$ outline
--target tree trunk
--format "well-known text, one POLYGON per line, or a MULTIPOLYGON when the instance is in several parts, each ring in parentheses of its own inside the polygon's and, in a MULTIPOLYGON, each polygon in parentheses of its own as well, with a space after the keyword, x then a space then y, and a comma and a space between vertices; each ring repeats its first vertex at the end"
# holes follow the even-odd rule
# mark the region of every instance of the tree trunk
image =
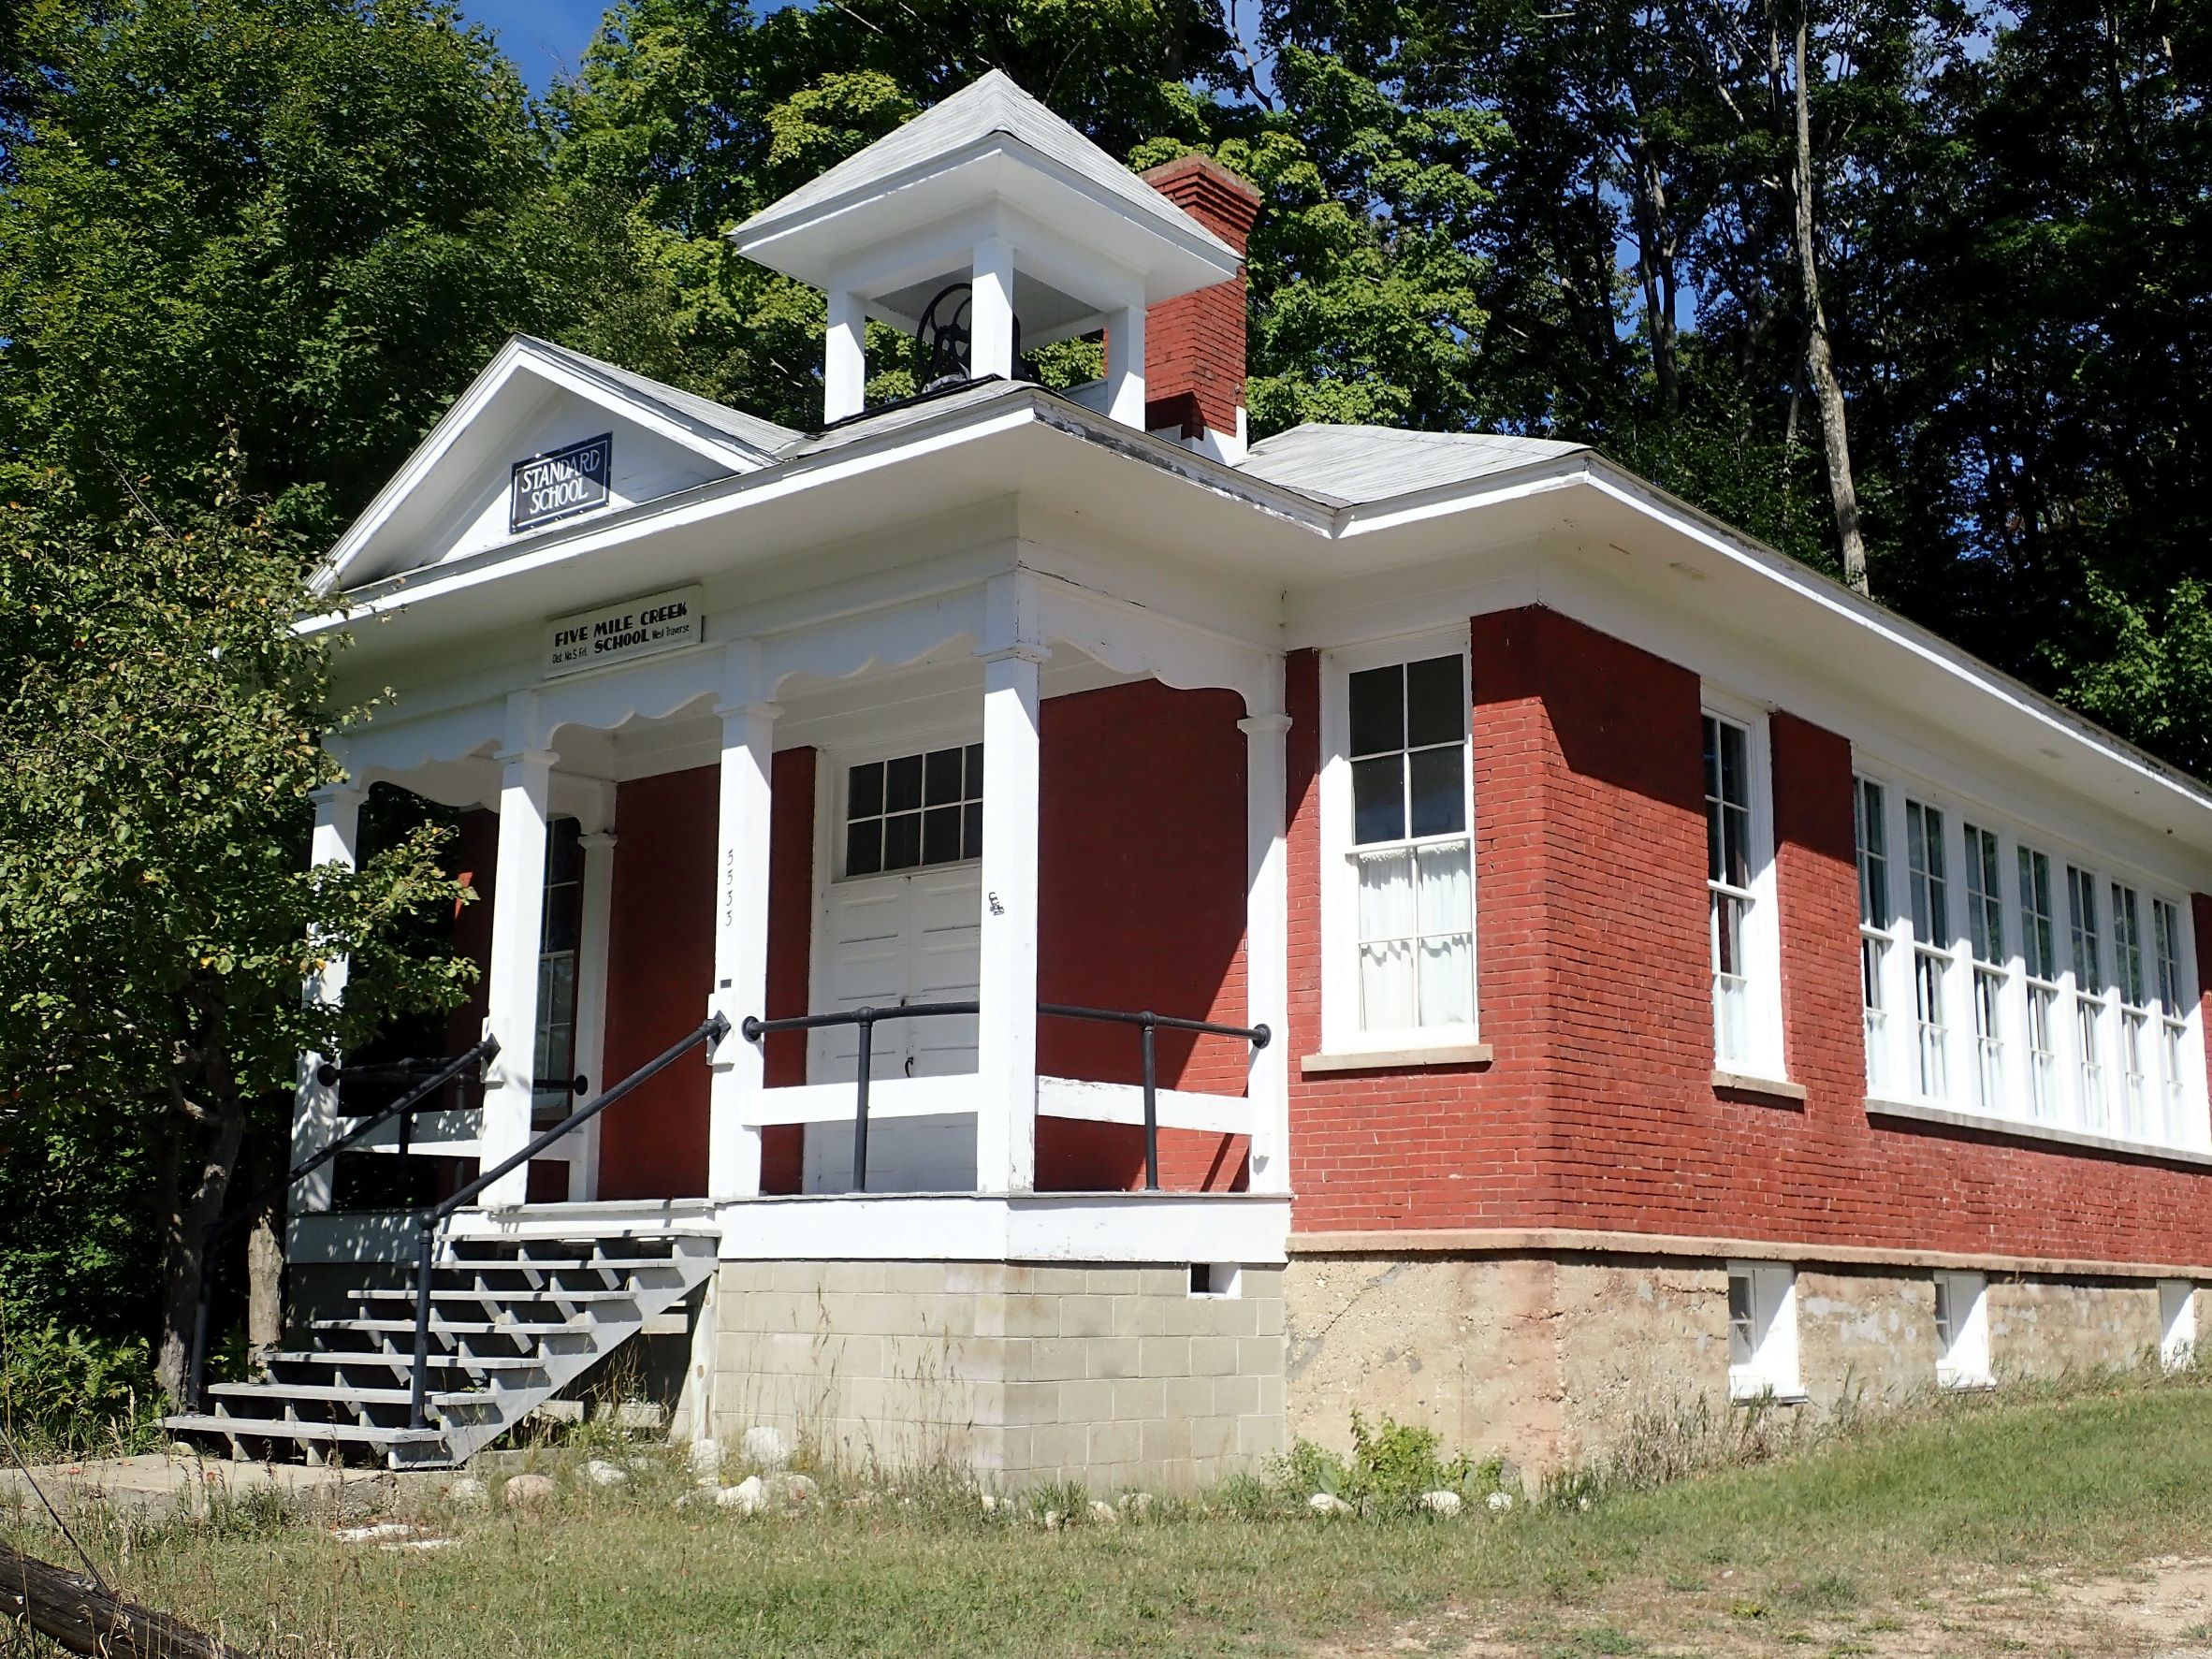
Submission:
POLYGON ((163 1182, 167 1195, 162 1294, 162 1326, 156 1363, 156 1379, 174 1402, 183 1398, 202 1279, 208 1268, 205 1246, 209 1230, 221 1215, 243 1139, 245 1111, 233 1091, 224 1087, 209 1110, 212 1127, 190 1126, 169 1139, 163 1182))
POLYGON ((124 1600, 101 1584, 0 1544, 0 1618, 22 1621, 69 1652, 100 1659, 245 1659, 236 1650, 166 1613, 124 1600))
POLYGON ((1808 7, 1799 5, 1795 41, 1795 78, 1796 153, 1794 175, 1794 229, 1807 319, 1806 365, 1818 402, 1831 500, 1846 582, 1863 594, 1869 590, 1866 553, 1860 528, 1849 451, 1845 406, 1835 368, 1822 306, 1815 253, 1812 161, 1807 78, 1808 7))
POLYGON ((289 1167, 289 1146, 273 1127, 254 1136, 257 1148, 253 1169, 255 1189, 273 1193, 255 1217, 247 1242, 248 1293, 247 1305, 247 1343, 249 1369, 257 1375, 266 1368, 267 1356, 280 1347, 283 1334, 282 1279, 284 1266, 283 1230, 284 1209, 288 1196, 281 1184, 289 1167))

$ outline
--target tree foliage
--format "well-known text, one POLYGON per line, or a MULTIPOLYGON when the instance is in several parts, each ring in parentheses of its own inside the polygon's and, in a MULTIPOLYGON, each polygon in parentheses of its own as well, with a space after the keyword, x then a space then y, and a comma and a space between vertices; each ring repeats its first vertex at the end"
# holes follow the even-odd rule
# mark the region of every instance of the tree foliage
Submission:
MULTIPOLYGON (((411 949, 413 918, 457 892, 436 863, 437 832, 424 827, 351 870, 307 867, 306 795, 338 775, 319 735, 348 714, 327 701, 327 648, 294 628, 301 599, 297 548, 260 521, 230 522, 212 510, 178 522, 95 515, 59 481, 41 496, 0 507, 0 648, 15 673, 0 709, 0 1053, 7 1057, 7 1184, 35 1215, 89 1185, 107 1207, 129 1181, 160 1248, 161 1379, 173 1389, 196 1288, 201 1233, 219 1214, 249 1129, 282 1134, 300 1051, 338 1052, 363 1042, 393 1012, 449 1006, 473 967, 411 949), (339 1011, 302 997, 301 985, 338 953, 352 956, 358 989, 339 1011)), ((44 1286, 57 1312, 74 1312, 72 1290, 117 1290, 108 1259, 135 1253, 107 1221, 67 1230, 84 1254, 44 1286)))

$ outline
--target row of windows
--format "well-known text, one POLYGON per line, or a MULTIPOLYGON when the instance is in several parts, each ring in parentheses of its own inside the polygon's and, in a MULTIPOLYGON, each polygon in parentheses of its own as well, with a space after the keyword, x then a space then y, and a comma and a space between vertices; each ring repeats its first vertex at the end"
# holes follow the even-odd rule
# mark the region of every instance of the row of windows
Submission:
POLYGON ((1978 812, 1971 816, 1903 788, 1862 775, 1855 787, 1860 917, 1862 1005, 1870 1092, 2088 1132, 2186 1146, 2197 1139, 2182 910, 2176 901, 2063 854, 1978 812))
MULTIPOLYGON (((1729 1393, 1737 1400, 1801 1398, 1795 1267, 1787 1263, 1735 1262, 1728 1268, 1729 1393)), ((1994 1383, 1986 1279, 1980 1273, 1942 1271, 1932 1273, 1935 1379, 1943 1388, 1986 1388, 1994 1383)), ((2192 1363, 2197 1338, 2194 1284, 2182 1280, 2160 1281, 2161 1362, 2171 1370, 2192 1363)))
MULTIPOLYGON (((2190 1036, 2193 972, 2181 902, 1995 821, 1870 777, 1855 782, 1869 1094, 2161 1144, 2203 1143, 2202 1085, 2190 1036)), ((1353 963, 1336 973, 1336 944, 1324 969, 1330 1049, 1441 1047, 1474 1036, 1476 1006, 1467 670, 1461 651, 1396 661, 1354 655, 1340 661, 1332 748, 1345 762, 1341 793, 1323 800, 1338 823, 1346 892, 1326 932, 1353 963)), ((1765 719, 1719 700, 1704 711, 1702 729, 1710 964, 1716 1066, 1752 1079, 1783 1080, 1780 938, 1765 719)))

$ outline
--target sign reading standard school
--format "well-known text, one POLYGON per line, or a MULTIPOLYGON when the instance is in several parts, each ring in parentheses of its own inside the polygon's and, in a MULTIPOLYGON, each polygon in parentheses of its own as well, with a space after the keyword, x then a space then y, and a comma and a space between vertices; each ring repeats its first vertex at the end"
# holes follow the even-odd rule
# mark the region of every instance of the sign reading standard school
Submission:
POLYGON ((701 637, 700 588, 692 586, 639 598, 557 620, 548 628, 546 677, 553 677, 634 658, 652 655, 697 643, 701 637))
POLYGON ((606 505, 611 460, 611 433, 514 462, 511 475, 510 532, 518 533, 549 522, 606 505))

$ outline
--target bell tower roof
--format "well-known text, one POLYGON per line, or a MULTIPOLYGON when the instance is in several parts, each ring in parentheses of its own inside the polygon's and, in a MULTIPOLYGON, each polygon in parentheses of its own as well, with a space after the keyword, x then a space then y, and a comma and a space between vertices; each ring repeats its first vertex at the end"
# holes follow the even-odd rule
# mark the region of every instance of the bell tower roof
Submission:
POLYGON ((850 294, 869 315, 910 331, 944 284, 967 279, 977 244, 996 240, 1012 250, 1013 301, 1025 347, 1087 333, 1131 307, 1144 307, 1235 278, 1243 265, 1238 251, 995 69, 744 222, 731 233, 737 250, 759 263, 836 294, 850 294))

